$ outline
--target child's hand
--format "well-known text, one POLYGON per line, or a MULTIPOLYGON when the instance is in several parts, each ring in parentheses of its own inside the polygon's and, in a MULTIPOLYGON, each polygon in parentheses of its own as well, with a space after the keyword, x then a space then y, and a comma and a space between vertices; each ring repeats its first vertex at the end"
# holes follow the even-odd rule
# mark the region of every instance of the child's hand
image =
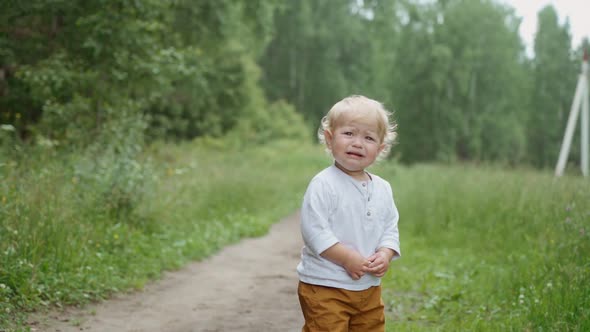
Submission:
POLYGON ((348 256, 343 265, 342 265, 353 280, 357 280, 361 278, 365 273, 369 267, 370 261, 362 256, 358 252, 351 250, 348 256))
POLYGON ((383 277, 387 271, 389 267, 389 263, 393 255, 393 251, 390 249, 380 249, 368 258, 370 263, 368 267, 365 271, 372 274, 377 277, 383 277))

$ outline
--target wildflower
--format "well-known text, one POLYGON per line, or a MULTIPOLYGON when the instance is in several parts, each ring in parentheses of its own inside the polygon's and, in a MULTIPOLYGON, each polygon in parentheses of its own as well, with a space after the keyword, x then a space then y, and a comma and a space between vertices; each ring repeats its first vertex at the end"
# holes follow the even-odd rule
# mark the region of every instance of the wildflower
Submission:
POLYGON ((0 283, 0 287, 1 289, 5 289, 6 287, 6 285, 2 283, 0 283))
POLYGON ((116 241, 119 237, 119 235, 115 233, 113 237, 114 237, 114 238, 116 241))
POLYGON ((546 285, 547 288, 552 288, 553 284, 552 286, 552 282, 548 282, 546 285))

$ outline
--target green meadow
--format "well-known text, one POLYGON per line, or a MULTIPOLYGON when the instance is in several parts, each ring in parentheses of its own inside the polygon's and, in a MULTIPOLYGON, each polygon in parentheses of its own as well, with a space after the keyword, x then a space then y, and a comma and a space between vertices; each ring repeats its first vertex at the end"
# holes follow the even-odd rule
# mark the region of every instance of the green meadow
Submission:
MULTIPOLYGON (((144 157, 144 166, 135 177, 125 176, 126 181, 142 176, 143 186, 133 187, 142 198, 134 207, 121 192, 124 187, 104 174, 110 191, 105 191, 105 183, 84 173, 84 161, 52 156, 18 160, 2 164, 0 194, 0 330, 25 330, 27 314, 32 311, 85 303, 109 297, 113 293, 142 288, 145 283, 158 278, 164 270, 177 269, 192 260, 198 260, 241 238, 264 235, 271 224, 296 210, 309 179, 330 162, 321 147, 284 141, 264 146, 238 149, 221 140, 202 140, 176 145, 154 143, 144 157)), ((551 174, 522 169, 508 170, 497 167, 468 165, 427 165, 401 166, 392 161, 384 161, 372 170, 391 182, 401 218, 402 258, 394 262, 384 281, 384 299, 387 305, 388 331, 582 331, 590 329, 590 226, 590 193, 587 180, 579 177, 554 178, 551 174)))
POLYGON ((395 197, 401 217, 400 226, 402 245, 402 258, 394 264, 385 280, 385 299, 389 312, 388 331, 590 331, 590 193, 588 180, 578 177, 555 178, 551 174, 528 170, 504 170, 494 167, 422 165, 407 168, 382 165, 379 171, 393 183, 395 197))
MULTIPOLYGON (((297 210, 308 179, 325 164, 326 158, 321 148, 298 143, 278 142, 268 146, 243 149, 228 146, 226 141, 203 139, 194 142, 176 145, 153 144, 145 154, 142 167, 133 168, 125 162, 119 167, 109 167, 104 175, 99 167, 85 168, 88 161, 78 156, 74 159, 49 153, 36 152, 34 158, 23 158, 0 164, 0 331, 24 329, 28 312, 85 303, 106 298, 113 293, 142 288, 145 283, 158 278, 163 270, 176 269, 191 261, 207 257, 224 246, 242 238, 264 235, 271 224, 297 210)), ((105 160, 108 165, 114 166, 119 161, 105 160)))

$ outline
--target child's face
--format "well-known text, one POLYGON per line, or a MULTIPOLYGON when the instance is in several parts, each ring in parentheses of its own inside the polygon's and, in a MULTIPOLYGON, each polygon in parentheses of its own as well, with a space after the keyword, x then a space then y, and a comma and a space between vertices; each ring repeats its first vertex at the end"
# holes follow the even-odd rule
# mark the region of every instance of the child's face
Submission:
POLYGON ((372 164, 385 146, 378 132, 378 126, 375 120, 369 119, 350 119, 350 117, 343 116, 338 122, 334 129, 325 132, 326 142, 336 162, 342 170, 352 176, 361 179, 365 179, 364 170, 372 164))

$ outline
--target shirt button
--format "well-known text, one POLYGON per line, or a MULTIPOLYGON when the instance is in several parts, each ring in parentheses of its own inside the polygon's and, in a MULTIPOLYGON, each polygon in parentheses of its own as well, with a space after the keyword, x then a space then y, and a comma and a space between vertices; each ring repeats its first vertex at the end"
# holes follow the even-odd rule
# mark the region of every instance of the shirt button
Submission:
POLYGON ((367 213, 367 216, 371 216, 371 212, 369 210, 367 213))
POLYGON ((366 183, 363 182, 362 185, 364 188, 366 185, 366 183))

